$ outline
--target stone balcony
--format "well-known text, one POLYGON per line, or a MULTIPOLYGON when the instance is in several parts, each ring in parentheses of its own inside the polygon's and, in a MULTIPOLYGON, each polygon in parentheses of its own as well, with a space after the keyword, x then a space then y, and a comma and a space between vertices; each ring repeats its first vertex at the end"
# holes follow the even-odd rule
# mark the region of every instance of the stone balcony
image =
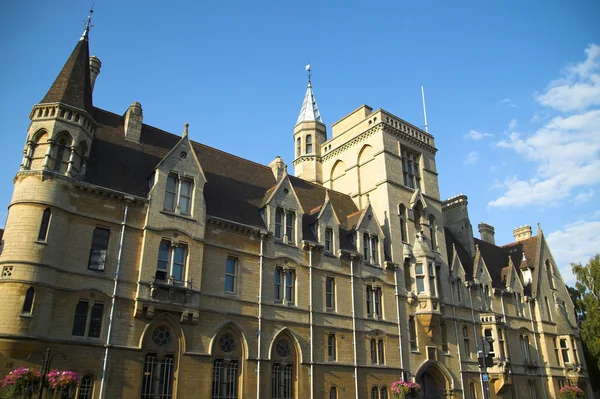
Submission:
POLYGON ((198 310, 200 299, 199 287, 194 287, 193 281, 179 281, 155 279, 154 281, 148 282, 140 282, 138 285, 138 294, 136 298, 135 313, 135 317, 148 319, 152 319, 156 313, 163 312, 168 312, 176 314, 181 317, 181 323, 195 324, 198 320, 199 314, 198 310))

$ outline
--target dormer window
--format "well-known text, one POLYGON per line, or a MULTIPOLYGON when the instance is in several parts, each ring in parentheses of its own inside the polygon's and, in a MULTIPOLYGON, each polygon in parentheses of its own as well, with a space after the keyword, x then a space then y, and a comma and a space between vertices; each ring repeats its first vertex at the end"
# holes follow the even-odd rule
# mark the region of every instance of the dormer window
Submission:
POLYGON ((374 264, 375 265, 379 263, 379 243, 378 236, 365 233, 363 236, 363 255, 366 263, 374 264))
POLYGON ((330 228, 326 228, 325 231, 325 251, 329 253, 333 253, 333 230, 330 228))
POLYGON ((295 214, 293 211, 285 210, 282 208, 277 208, 275 214, 275 237, 287 243, 295 243, 295 225, 295 214))
POLYGON ((193 183, 191 180, 182 178, 182 177, 175 174, 168 174, 164 202, 164 210, 175 212, 184 215, 191 215, 191 203, 193 183))

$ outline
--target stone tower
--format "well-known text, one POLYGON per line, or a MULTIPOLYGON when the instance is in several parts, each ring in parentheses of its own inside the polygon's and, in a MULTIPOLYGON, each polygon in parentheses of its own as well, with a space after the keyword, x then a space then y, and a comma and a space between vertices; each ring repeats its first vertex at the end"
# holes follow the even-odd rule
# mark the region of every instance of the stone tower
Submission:
POLYGON ((312 88, 310 77, 310 66, 307 66, 309 79, 307 88, 302 106, 294 131, 295 158, 293 162, 294 170, 296 176, 309 181, 321 184, 323 183, 321 155, 323 150, 322 145, 327 139, 326 127, 322 120, 312 88))

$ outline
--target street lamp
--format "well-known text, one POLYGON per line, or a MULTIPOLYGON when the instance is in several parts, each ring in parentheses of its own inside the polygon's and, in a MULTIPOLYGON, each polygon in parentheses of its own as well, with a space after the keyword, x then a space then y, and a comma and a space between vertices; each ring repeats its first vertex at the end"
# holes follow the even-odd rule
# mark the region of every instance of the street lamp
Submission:
POLYGON ((52 362, 55 356, 59 355, 63 357, 63 360, 66 364, 66 358, 64 354, 59 352, 55 353, 51 355, 51 351, 48 347, 45 354, 39 351, 35 351, 30 353, 27 359, 29 362, 34 355, 40 355, 42 358, 42 365, 41 380, 38 399, 43 399, 43 390, 44 388, 46 375, 48 372, 52 362))
POLYGON ((491 335, 486 335, 482 340, 482 349, 484 350, 478 352, 478 360, 479 366, 482 371, 483 375, 482 381, 484 385, 484 399, 490 398, 489 385, 489 377, 487 373, 487 368, 493 366, 493 359, 489 355, 494 340, 491 335))

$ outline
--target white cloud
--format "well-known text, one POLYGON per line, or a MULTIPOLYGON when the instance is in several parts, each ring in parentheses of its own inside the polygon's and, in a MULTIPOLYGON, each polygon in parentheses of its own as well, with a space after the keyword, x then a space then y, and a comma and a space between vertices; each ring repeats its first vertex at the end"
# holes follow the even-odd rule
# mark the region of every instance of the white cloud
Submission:
POLYGON ((478 141, 481 140, 486 137, 492 137, 493 135, 489 133, 485 133, 474 130, 470 130, 464 137, 464 138, 478 141))
POLYGON ((465 160, 464 159, 464 164, 468 165, 472 165, 477 163, 478 162, 479 154, 475 151, 471 151, 467 156, 465 160))
POLYGON ((513 118, 510 122, 508 126, 508 128, 510 131, 514 131, 518 125, 518 120, 513 118))
POLYGON ((583 191, 579 193, 574 197, 572 198, 572 202, 577 205, 587 202, 595 195, 595 191, 591 188, 586 191, 583 191))
POLYGON ((499 102, 502 104, 505 104, 511 107, 513 107, 517 108, 517 106, 512 100, 508 98, 505 98, 499 102))
POLYGON ((593 110, 585 113, 564 117, 556 117, 529 137, 524 137, 518 133, 510 133, 507 139, 495 144, 501 148, 511 149, 529 160, 538 164, 533 170, 529 179, 520 179, 516 177, 507 178, 503 184, 506 191, 502 196, 488 204, 494 207, 520 207, 531 204, 548 205, 571 195, 572 191, 577 188, 592 187, 600 182, 600 160, 598 156, 600 149, 600 110, 593 110))
POLYGON ((534 93, 534 97, 536 101, 543 105, 562 112, 582 111, 592 106, 600 105, 600 46, 591 43, 585 51, 587 55, 586 60, 578 64, 568 66, 564 69, 562 77, 549 83, 542 94, 534 93))
POLYGON ((576 280, 571 271, 570 263, 579 263, 586 264, 590 258, 600 251, 600 234, 597 233, 600 229, 600 221, 596 220, 580 220, 576 222, 565 226, 561 229, 551 233, 547 236, 547 240, 552 252, 554 259, 559 267, 564 280, 568 285, 573 286, 576 280))

